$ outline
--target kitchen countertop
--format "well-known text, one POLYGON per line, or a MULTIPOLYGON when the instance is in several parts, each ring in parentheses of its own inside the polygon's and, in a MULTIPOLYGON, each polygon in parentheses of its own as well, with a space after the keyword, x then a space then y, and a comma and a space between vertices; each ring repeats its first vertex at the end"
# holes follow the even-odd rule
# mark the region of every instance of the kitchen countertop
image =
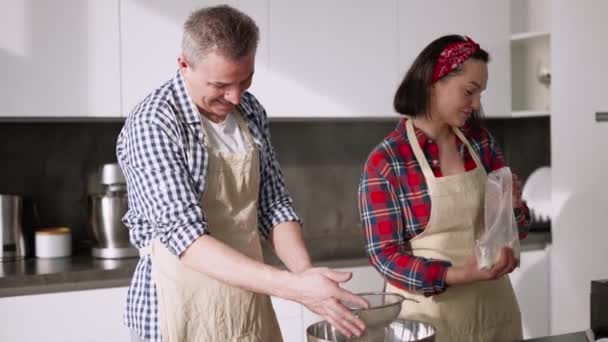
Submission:
POLYGON ((124 286, 128 285, 138 258, 115 260, 109 260, 95 259, 88 255, 77 255, 72 257, 52 259, 39 259, 33 258, 12 262, 0 263, 0 297, 37 294, 124 286))
POLYGON ((584 331, 579 331, 581 332, 577 332, 559 335, 543 337, 539 338, 529 339, 523 340, 526 342, 585 342, 594 341, 594 339, 590 339, 592 335, 588 337, 588 332, 584 331))
MULTIPOLYGON (((124 286, 128 286, 139 258, 121 259, 95 259, 87 253, 66 258, 50 259, 39 259, 33 258, 12 262, 0 263, 0 298, 5 297, 71 291, 95 289, 124 286)), ((341 259, 313 262, 314 266, 323 267, 338 268, 368 265, 368 259, 362 256, 341 259)), ((541 249, 551 242, 550 233, 536 233, 529 234, 528 238, 522 241, 522 251, 541 249)), ((272 265, 282 267, 276 258, 270 258, 266 261, 272 265)))
MULTIPOLYGON (((87 255, 77 255, 72 257, 52 259, 39 259, 33 258, 12 262, 0 263, 0 298, 5 297, 71 291, 128 286, 139 258, 119 259, 97 259, 87 255)), ((336 268, 360 266, 369 264, 366 258, 353 258, 348 259, 314 262, 314 266, 336 268)))

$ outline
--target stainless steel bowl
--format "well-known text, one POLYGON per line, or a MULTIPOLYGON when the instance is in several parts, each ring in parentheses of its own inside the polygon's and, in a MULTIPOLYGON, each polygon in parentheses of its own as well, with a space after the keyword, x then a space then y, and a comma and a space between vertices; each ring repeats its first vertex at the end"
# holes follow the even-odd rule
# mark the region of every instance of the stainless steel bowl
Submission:
POLYGON ((307 341, 310 342, 413 342, 417 341, 426 342, 434 342, 436 333, 434 327, 430 324, 418 321, 398 319, 394 321, 387 327, 383 328, 383 336, 369 336, 367 333, 360 337, 353 337, 349 338, 342 335, 336 330, 326 321, 317 322, 307 328, 307 341))

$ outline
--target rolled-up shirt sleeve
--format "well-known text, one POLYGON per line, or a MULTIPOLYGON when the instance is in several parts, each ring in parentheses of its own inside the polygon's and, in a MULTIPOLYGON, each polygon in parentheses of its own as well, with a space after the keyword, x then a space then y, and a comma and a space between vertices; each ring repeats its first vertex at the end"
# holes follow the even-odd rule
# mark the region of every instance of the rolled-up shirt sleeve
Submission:
POLYGON ((359 189, 359 209, 362 223, 365 242, 365 248, 371 264, 380 272, 391 285, 408 291, 430 296, 444 292, 446 288, 445 276, 450 263, 446 261, 420 257, 415 256, 404 247, 409 243, 404 236, 404 222, 408 222, 408 213, 412 215, 410 208, 403 208, 392 185, 382 172, 370 165, 369 160, 364 170, 359 189))
POLYGON ((263 148, 261 173, 258 218, 260 232, 263 238, 268 238, 269 234, 273 227, 280 223, 292 221, 302 223, 293 206, 293 200, 286 187, 283 175, 271 141, 266 112, 258 102, 253 99, 253 105, 257 113, 256 117, 260 119, 262 130, 263 148))
POLYGON ((173 253, 179 257, 197 238, 207 233, 207 219, 200 206, 194 183, 188 171, 188 165, 183 154, 183 149, 178 138, 177 130, 170 125, 170 120, 164 121, 158 117, 136 117, 126 122, 127 126, 120 135, 117 151, 118 160, 127 180, 129 209, 124 219, 125 224, 132 230, 148 231, 159 237, 161 242, 173 253))

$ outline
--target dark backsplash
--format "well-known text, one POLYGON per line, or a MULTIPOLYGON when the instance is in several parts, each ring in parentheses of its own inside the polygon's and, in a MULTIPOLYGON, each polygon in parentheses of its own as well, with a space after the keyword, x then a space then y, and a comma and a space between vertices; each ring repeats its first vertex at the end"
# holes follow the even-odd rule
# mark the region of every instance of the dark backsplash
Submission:
POLYGON ((551 153, 550 148, 550 121, 548 117, 536 117, 534 118, 527 118, 504 120, 488 120, 487 123, 488 128, 499 142, 503 150, 505 161, 512 171, 518 174, 524 182, 534 170, 541 166, 550 166, 551 162, 550 157, 551 153))
POLYGON ((122 124, 118 122, 75 123, 71 122, 42 123, 28 122, 11 123, 3 122, 0 126, 0 187, 0 193, 18 194, 25 198, 28 205, 25 211, 28 216, 33 212, 28 204, 35 203, 39 218, 26 217, 29 245, 32 246, 33 235, 30 223, 37 221, 36 226, 41 227, 66 226, 72 228, 72 235, 75 243, 73 247, 77 249, 83 241, 89 238, 87 226, 88 216, 87 176, 95 172, 101 164, 115 162, 115 141, 122 124))
MULTIPOLYGON (((364 256, 357 206, 357 188, 363 164, 370 150, 395 126, 395 122, 351 121, 271 122, 272 139, 290 191, 294 198, 297 211, 305 222, 304 237, 314 260, 323 260, 364 256)), ((74 248, 87 246, 88 236, 88 219, 87 179, 101 164, 115 162, 115 140, 123 123, 117 122, 0 122, 0 193, 21 194, 36 203, 41 227, 66 226, 73 228, 74 248)), ((550 127, 548 118, 529 118, 525 119, 491 119, 486 123, 503 148, 506 161, 524 180, 539 166, 550 165, 550 127)), ((265 254, 270 254, 266 247, 265 254)))

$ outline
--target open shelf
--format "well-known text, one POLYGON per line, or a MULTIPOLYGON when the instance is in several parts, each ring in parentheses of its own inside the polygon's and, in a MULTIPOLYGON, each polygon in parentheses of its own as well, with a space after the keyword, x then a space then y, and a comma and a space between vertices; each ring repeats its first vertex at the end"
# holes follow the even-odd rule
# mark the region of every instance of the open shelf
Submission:
POLYGON ((512 34, 510 40, 514 43, 521 42, 533 39, 542 38, 548 38, 550 35, 550 33, 545 31, 539 31, 537 32, 526 32, 514 34, 512 34))
POLYGON ((511 34, 509 38, 510 42, 511 58, 511 118, 545 117, 550 116, 551 92, 550 88, 551 74, 551 21, 550 17, 551 0, 510 0, 510 20, 511 34))
POLYGON ((512 117, 530 117, 547 116, 551 114, 548 109, 550 105, 550 72, 551 74, 550 42, 551 42, 549 33, 543 32, 532 32, 513 35, 511 43, 511 99, 512 117))
POLYGON ((512 113, 512 117, 515 118, 539 117, 547 116, 551 115, 549 110, 521 110, 519 111, 513 111, 512 113))

